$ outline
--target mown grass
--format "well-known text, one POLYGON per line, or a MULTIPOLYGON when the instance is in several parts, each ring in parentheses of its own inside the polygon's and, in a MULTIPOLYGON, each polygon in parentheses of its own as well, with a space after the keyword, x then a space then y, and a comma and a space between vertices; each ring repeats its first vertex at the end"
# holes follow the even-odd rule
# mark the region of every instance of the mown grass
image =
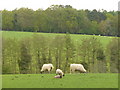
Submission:
POLYGON ((66 74, 63 78, 59 79, 54 78, 55 74, 26 74, 22 75, 24 74, 19 75, 21 74, 13 75, 3 75, 2 77, 3 85, 2 83, 3 88, 118 88, 118 74, 110 73, 100 73, 102 74, 94 73, 88 73, 86 74, 66 74))
MULTIPOLYGON (((31 37, 35 34, 45 36, 51 38, 51 39, 58 35, 64 35, 66 34, 58 33, 43 33, 29 32, 23 32, 9 31, 2 31, 2 37, 7 38, 12 38, 21 39, 27 37, 25 38, 30 37, 31 37)), ((103 36, 93 35, 89 35, 75 34, 70 34, 71 38, 73 39, 75 43, 80 43, 82 39, 86 38, 95 37, 100 40, 100 41, 103 45, 103 47, 106 47, 110 40, 114 39, 112 38, 117 38, 117 37, 103 36)))

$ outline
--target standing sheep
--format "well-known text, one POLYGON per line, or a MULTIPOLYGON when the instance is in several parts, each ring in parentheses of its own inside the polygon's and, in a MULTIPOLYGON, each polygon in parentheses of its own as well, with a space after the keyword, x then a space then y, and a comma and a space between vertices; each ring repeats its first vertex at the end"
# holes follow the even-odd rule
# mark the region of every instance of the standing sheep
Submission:
POLYGON ((56 72, 56 74, 58 74, 62 76, 64 76, 64 74, 61 69, 57 69, 56 72))
POLYGON ((86 71, 82 64, 70 64, 70 74, 71 72, 80 71, 80 73, 86 73, 86 71))
POLYGON ((52 64, 43 64, 41 71, 41 73, 45 71, 48 71, 50 74, 50 71, 54 68, 52 64))

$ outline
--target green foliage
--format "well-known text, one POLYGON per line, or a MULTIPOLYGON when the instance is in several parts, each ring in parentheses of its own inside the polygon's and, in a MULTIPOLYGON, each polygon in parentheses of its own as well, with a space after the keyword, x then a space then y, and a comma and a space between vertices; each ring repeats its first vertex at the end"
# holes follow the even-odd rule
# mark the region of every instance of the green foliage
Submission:
POLYGON ((13 22, 14 18, 13 17, 13 13, 11 11, 3 10, 2 13, 2 29, 5 30, 12 30, 13 28, 13 22))
POLYGON ((2 47, 3 45, 2 50, 2 55, 3 59, 1 60, 3 60, 2 65, 4 68, 3 69, 3 73, 18 73, 17 70, 17 61, 19 57, 19 47, 18 43, 20 43, 14 38, 15 39, 7 38, 9 39, 3 38, 2 41, 2 47), (9 70, 6 70, 7 69, 9 70))
POLYGON ((97 60, 105 60, 105 56, 104 52, 102 48, 99 48, 97 51, 97 60))
POLYGON ((117 27, 118 23, 118 15, 114 16, 110 15, 112 16, 110 16, 105 20, 100 22, 102 23, 99 24, 99 28, 98 28, 100 33, 104 35, 114 35, 115 36, 119 34, 117 34, 118 32, 118 25, 117 27))
POLYGON ((110 58, 110 68, 111 72, 118 72, 119 68, 119 60, 118 62, 119 58, 119 51, 120 53, 119 46, 118 47, 119 43, 118 40, 120 39, 112 39, 111 42, 110 41, 107 49, 108 49, 109 56, 110 54, 109 60, 110 58))
POLYGON ((39 33, 33 32, 35 33, 23 32, 11 32, 3 31, 3 46, 2 50, 3 54, 3 72, 4 74, 13 73, 40 73, 41 68, 43 64, 48 63, 52 63, 54 66, 55 67, 52 73, 58 68, 62 69, 65 73, 69 73, 69 65, 72 63, 82 63, 85 67, 87 70, 87 72, 92 72, 92 73, 96 72, 105 73, 107 70, 108 72, 110 71, 110 67, 113 68, 113 70, 115 73, 118 66, 116 63, 118 58, 117 59, 118 54, 117 47, 117 42, 118 38, 116 37, 111 37, 87 35, 83 35, 69 34, 70 33, 65 34, 61 34, 43 33, 39 33), (110 40, 111 40, 114 39, 112 44, 109 44, 110 40), (113 65, 111 64, 117 65, 117 67, 110 66, 113 65), (112 64, 111 62, 112 60, 112 64))
POLYGON ((13 74, 11 72, 11 68, 10 70, 9 66, 5 65, 3 65, 2 69, 3 67, 2 72, 2 74, 13 74))
POLYGON ((89 20, 93 21, 97 21, 98 23, 101 22, 101 21, 106 19, 107 18, 105 14, 102 12, 98 11, 95 9, 92 11, 86 11, 89 13, 87 13, 89 20))
POLYGON ((63 69, 63 66, 65 58, 63 58, 65 53, 65 37, 63 36, 58 35, 56 36, 55 37, 52 42, 52 46, 54 54, 53 52, 53 54, 55 58, 56 69, 61 68, 59 69, 63 69))
POLYGON ((22 74, 30 73, 30 69, 29 69, 31 61, 31 55, 29 53, 29 49, 26 44, 26 41, 29 41, 27 40, 23 41, 22 40, 20 51, 21 54, 20 59, 18 62, 19 67, 21 75, 22 74))
POLYGON ((97 71, 98 67, 96 67, 100 65, 98 65, 98 61, 96 60, 101 60, 105 61, 105 55, 104 55, 101 43, 98 38, 97 38, 93 36, 93 37, 82 39, 82 42, 80 46, 79 46, 81 58, 83 61, 83 63, 87 63, 85 64, 88 69, 88 72, 98 72, 98 69, 97 71))
POLYGON ((74 55, 74 51, 75 49, 74 44, 71 38, 69 33, 67 33, 65 37, 65 61, 64 72, 65 72, 70 69, 68 69, 69 65, 69 64, 72 60, 74 55))
POLYGON ((118 21, 117 23, 118 17, 118 16, 117 12, 111 11, 112 12, 108 12, 104 10, 100 11, 95 10, 89 11, 91 10, 78 10, 69 5, 51 5, 51 6, 46 9, 47 10, 39 9, 35 11, 31 9, 28 8, 24 8, 16 9, 12 11, 3 10, 2 13, 3 28, 1 29, 5 30, 24 31, 35 32, 60 33, 64 33, 68 32, 74 34, 78 33, 87 34, 98 34, 107 35, 111 35, 115 36, 118 35, 117 27, 118 21))

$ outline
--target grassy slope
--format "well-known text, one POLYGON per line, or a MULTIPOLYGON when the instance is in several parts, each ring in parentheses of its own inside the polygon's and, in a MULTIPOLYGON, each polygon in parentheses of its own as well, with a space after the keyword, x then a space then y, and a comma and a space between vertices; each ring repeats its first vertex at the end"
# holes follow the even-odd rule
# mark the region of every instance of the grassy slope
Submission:
MULTIPOLYGON (((15 38, 20 39, 26 37, 30 37, 34 34, 36 33, 33 32, 22 32, 8 31, 2 31, 2 36, 6 38, 15 38)), ((81 39, 86 38, 93 37, 94 35, 85 35, 75 34, 71 34, 71 38, 76 42, 78 43, 81 42, 81 39)), ((95 35, 96 39, 97 38, 100 40, 104 47, 107 45, 112 38, 116 38, 117 37, 103 36, 99 36, 95 35)), ((64 35, 66 34, 62 34, 58 33, 60 34, 56 33, 37 33, 39 35, 47 36, 51 38, 52 38, 58 35, 64 35)))
POLYGON ((94 73, 91 73, 87 74, 67 74, 64 78, 60 79, 58 79, 54 78, 55 74, 29 74, 23 75, 17 74, 19 75, 3 75, 3 88, 117 88, 118 86, 118 74, 114 74, 106 73, 108 74, 102 73, 103 74, 94 73))

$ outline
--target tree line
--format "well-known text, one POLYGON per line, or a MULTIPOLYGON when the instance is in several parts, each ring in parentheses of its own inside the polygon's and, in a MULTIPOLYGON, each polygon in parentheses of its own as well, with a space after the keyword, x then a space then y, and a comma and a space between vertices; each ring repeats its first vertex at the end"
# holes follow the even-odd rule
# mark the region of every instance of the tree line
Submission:
POLYGON ((100 41, 99 39, 94 36, 87 38, 81 39, 81 43, 77 43, 73 40, 71 38, 70 34, 67 33, 66 35, 58 35, 54 37, 51 38, 47 36, 43 36, 41 35, 35 34, 31 37, 22 38, 21 40, 14 38, 3 38, 2 49, 2 61, 3 59, 2 66, 3 67, 2 70, 3 74, 26 74, 30 73, 31 74, 40 73, 41 68, 43 64, 48 63, 52 63, 54 66, 55 67, 53 72, 51 73, 54 73, 56 69, 60 68, 61 69, 66 73, 69 73, 69 68, 71 63, 79 63, 83 64, 88 73, 94 73, 117 73, 119 69, 118 68, 120 59, 119 55, 120 49, 118 46, 119 44, 118 39, 120 38, 115 38, 111 39, 111 40, 106 47, 103 47, 103 45, 100 41))
POLYGON ((98 11, 95 9, 91 11, 86 9, 87 10, 78 10, 69 5, 51 5, 51 6, 46 9, 47 10, 39 9, 34 11, 34 10, 27 8, 23 8, 17 9, 10 11, 6 10, 2 10, 2 28, 3 30, 12 31, 24 31, 35 32, 60 33, 64 33, 68 32, 72 34, 96 34, 117 36, 118 34, 118 30, 117 26, 118 20, 118 12, 116 11, 109 11, 109 12, 105 10, 98 10, 98 11))

